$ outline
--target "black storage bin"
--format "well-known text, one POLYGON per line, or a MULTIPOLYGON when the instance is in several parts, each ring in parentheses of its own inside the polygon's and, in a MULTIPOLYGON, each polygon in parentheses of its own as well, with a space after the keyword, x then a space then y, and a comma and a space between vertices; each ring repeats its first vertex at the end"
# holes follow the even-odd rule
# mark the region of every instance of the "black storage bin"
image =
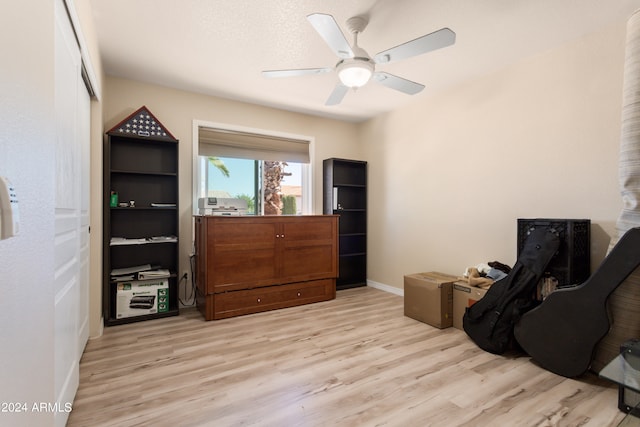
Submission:
POLYGON ((549 264, 547 270, 549 274, 558 280, 558 287, 574 286, 583 283, 590 275, 590 219, 557 219, 537 218, 535 219, 518 219, 517 240, 518 238, 517 253, 519 257, 530 229, 538 227, 549 227, 555 229, 559 234, 561 240, 559 250, 549 264))

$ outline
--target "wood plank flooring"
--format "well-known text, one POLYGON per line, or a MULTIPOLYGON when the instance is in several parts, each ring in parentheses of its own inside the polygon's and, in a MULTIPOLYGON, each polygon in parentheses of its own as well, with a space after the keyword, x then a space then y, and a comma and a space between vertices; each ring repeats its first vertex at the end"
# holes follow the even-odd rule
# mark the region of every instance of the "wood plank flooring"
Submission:
POLYGON ((541 369, 523 355, 496 356, 481 350, 462 331, 452 328, 441 330, 403 316, 403 297, 365 287, 339 291, 336 300, 206 323, 196 310, 184 310, 176 317, 106 328, 103 336, 88 343, 80 368, 80 385, 67 426, 422 426, 616 426, 624 416, 617 408, 617 387, 589 373, 578 379, 567 379, 541 369))

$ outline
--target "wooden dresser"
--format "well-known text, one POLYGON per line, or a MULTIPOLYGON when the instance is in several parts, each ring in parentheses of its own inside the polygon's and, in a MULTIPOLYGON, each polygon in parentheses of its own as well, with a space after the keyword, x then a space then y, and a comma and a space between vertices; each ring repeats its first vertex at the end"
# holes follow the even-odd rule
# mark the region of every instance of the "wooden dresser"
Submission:
POLYGON ((338 215, 314 215, 306 216, 195 216, 195 248, 197 295, 197 305, 207 321, 333 299, 336 294, 335 284, 338 273, 338 215))

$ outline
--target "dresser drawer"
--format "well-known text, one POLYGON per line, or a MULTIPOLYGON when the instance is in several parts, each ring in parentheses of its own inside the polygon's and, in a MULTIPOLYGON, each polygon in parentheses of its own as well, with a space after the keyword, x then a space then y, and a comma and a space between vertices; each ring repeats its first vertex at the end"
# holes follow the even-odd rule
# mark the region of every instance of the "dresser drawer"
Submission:
POLYGON ((209 295, 214 305, 214 319, 218 319, 276 309, 329 300, 335 298, 335 279, 325 279, 320 280, 263 287, 247 290, 241 290, 209 295))

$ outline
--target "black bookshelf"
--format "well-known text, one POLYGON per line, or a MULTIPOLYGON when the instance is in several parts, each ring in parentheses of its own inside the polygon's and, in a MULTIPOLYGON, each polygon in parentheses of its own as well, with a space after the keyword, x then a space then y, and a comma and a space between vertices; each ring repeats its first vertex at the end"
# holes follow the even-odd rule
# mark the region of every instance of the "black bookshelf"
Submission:
POLYGON ((337 290, 362 286, 366 286, 367 252, 367 162, 363 161, 331 158, 323 160, 323 214, 339 214, 339 275, 336 285, 337 290))
POLYGON ((104 149, 103 248, 103 309, 104 323, 108 326, 170 316, 179 314, 178 299, 178 237, 179 225, 178 194, 178 141, 157 120, 146 108, 142 107, 106 133, 104 149), (159 289, 154 308, 145 311, 143 303, 139 315, 117 313, 118 291, 128 286, 151 286, 160 282, 168 284, 167 289, 159 289), (156 279, 135 278, 128 280, 114 280, 110 273, 115 269, 123 269, 147 264, 169 271, 169 276, 156 279), (112 193, 117 193, 117 203, 112 203, 112 193), (117 243, 112 242, 114 237, 125 240, 117 243))

